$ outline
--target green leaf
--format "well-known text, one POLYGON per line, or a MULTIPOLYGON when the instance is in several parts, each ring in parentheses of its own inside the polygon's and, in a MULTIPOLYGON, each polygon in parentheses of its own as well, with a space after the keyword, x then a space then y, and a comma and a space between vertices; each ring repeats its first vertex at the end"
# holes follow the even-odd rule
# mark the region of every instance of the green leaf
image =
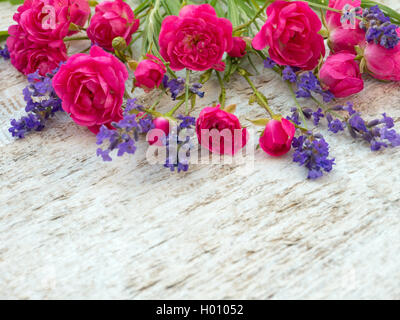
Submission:
POLYGON ((235 113, 237 105, 235 104, 231 104, 233 105, 230 105, 224 108, 224 112, 225 111, 232 114, 235 113))
POLYGON ((245 119, 247 120, 253 124, 257 126, 261 126, 265 127, 268 123, 271 120, 267 118, 262 118, 260 119, 251 120, 249 119, 245 119))
POLYGON ((0 31, 0 42, 5 41, 8 37, 9 36, 8 31, 0 31))

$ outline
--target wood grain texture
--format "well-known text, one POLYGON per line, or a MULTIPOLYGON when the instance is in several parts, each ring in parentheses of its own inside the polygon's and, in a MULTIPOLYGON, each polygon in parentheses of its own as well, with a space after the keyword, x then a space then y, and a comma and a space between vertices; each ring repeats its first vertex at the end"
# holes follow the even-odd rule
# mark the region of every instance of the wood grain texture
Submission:
MULTIPOLYGON (((9 119, 23 109, 22 89, 27 81, 7 63, 0 62, 0 298, 32 299, 37 298, 219 299, 356 298, 400 299, 400 150, 371 153, 368 147, 345 136, 336 137, 323 130, 338 164, 333 173, 316 182, 305 181, 305 171, 293 164, 290 156, 274 160, 257 150, 253 169, 240 166, 198 165, 185 174, 171 174, 167 169, 147 164, 144 153, 139 151, 135 157, 119 159, 110 164, 104 164, 95 155, 95 137, 85 129, 77 126, 64 115, 58 116, 44 132, 32 135, 21 141, 10 140, 7 130, 9 119)), ((365 91, 353 98, 356 108, 372 117, 385 111, 394 116, 399 128, 400 110, 400 85, 396 83, 385 84, 367 78, 365 91)), ((266 71, 254 78, 256 85, 268 98, 275 109, 285 113, 293 104, 286 88, 274 74, 266 71)), ((228 90, 228 103, 236 103, 241 121, 263 115, 262 110, 247 103, 250 92, 243 80, 235 78, 228 90)), ((0 3, 0 28, 6 27, 15 8, 6 3, 0 3)), ((203 101, 203 107, 217 100, 218 94, 216 80, 207 84, 207 95, 203 101)), ((398 10, 400 5, 397 0, 383 1, 398 10)), ((150 102, 153 98, 142 94, 140 99, 150 102)), ((172 104, 166 99, 162 104, 167 108, 172 104)), ((144 151, 146 144, 142 141, 138 147, 144 151)))

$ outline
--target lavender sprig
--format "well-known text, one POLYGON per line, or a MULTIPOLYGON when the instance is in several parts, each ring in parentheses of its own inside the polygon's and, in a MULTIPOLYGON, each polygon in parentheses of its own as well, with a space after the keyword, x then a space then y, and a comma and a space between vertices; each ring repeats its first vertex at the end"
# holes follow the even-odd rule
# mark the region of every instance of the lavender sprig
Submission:
MULTIPOLYGON (((324 102, 329 102, 334 99, 334 95, 328 90, 323 89, 320 82, 313 72, 297 73, 298 69, 288 66, 280 66, 282 72, 282 76, 283 80, 287 81, 297 86, 296 98, 311 98, 313 93, 320 94, 324 102)), ((272 59, 268 58, 264 62, 264 67, 272 69, 277 65, 272 59)))
POLYGON ((348 115, 344 120, 334 119, 330 113, 326 113, 326 117, 328 122, 328 130, 334 133, 342 132, 347 127, 352 137, 356 139, 360 138, 368 143, 372 151, 377 151, 383 148, 396 147, 400 146, 400 136, 394 128, 394 120, 383 113, 381 118, 370 121, 364 120, 360 112, 355 111, 352 104, 348 102, 346 106, 337 106, 332 109, 336 111, 345 111, 348 115))
POLYGON ((374 42, 379 45, 388 49, 392 49, 396 47, 400 42, 400 38, 397 33, 398 26, 391 23, 390 18, 386 16, 381 10, 378 5, 376 5, 368 9, 364 9, 362 16, 363 16, 363 20, 360 24, 360 28, 366 31, 366 40, 369 42, 374 42))
POLYGON ((172 172, 176 169, 178 173, 182 171, 184 172, 188 171, 189 167, 189 162, 191 151, 194 147, 194 145, 191 140, 194 135, 194 129, 196 121, 194 117, 180 115, 176 118, 181 121, 177 128, 173 129, 167 137, 165 137, 163 143, 166 147, 166 161, 163 167, 169 168, 172 172))
MULTIPOLYGON (((394 129, 394 120, 390 117, 383 113, 381 118, 370 121, 364 120, 360 112, 355 111, 352 103, 348 102, 346 105, 340 105, 330 108, 325 111, 320 108, 315 112, 308 108, 303 108, 302 111, 306 118, 313 120, 314 125, 319 126, 321 118, 325 118, 328 124, 328 131, 329 131, 335 134, 342 132, 347 128, 351 136, 355 139, 362 139, 368 143, 372 151, 377 151, 383 148, 394 147, 400 146, 400 135, 394 129), (347 115, 339 119, 335 114, 339 111, 344 111, 347 115)), ((300 124, 298 111, 296 108, 292 108, 292 114, 287 118, 296 124, 300 124)))
MULTIPOLYGON (((169 89, 171 94, 172 99, 176 101, 177 97, 183 93, 185 89, 185 79, 181 77, 175 78, 177 79, 172 79, 170 80, 168 76, 165 75, 163 79, 163 85, 165 89, 169 89)), ((206 93, 199 90, 204 86, 200 83, 195 83, 189 87, 189 91, 197 95, 201 98, 203 98, 205 94, 206 93)))
POLYGON ((138 141, 140 133, 146 133, 154 128, 152 116, 148 114, 135 114, 139 111, 143 111, 144 107, 136 103, 137 99, 129 99, 123 114, 123 119, 118 122, 112 123, 113 130, 103 125, 97 135, 97 145, 101 145, 104 146, 97 149, 97 156, 101 156, 105 162, 112 161, 110 153, 117 149, 117 156, 121 157, 126 154, 134 154, 137 148, 135 144, 138 141))
POLYGON ((293 155, 293 161, 304 167, 308 168, 308 179, 315 179, 319 178, 323 176, 323 172, 331 172, 335 163, 335 159, 329 158, 329 146, 321 134, 312 134, 310 131, 302 135, 297 138, 294 138, 292 145, 295 151, 293 155))
POLYGON ((46 120, 54 116, 57 111, 62 111, 62 101, 56 94, 52 85, 52 79, 58 70, 58 68, 51 73, 49 73, 45 76, 42 76, 37 72, 28 75, 27 80, 28 78, 29 85, 23 89, 24 100, 26 101, 26 105, 25 110, 27 114, 18 120, 12 119, 10 123, 11 127, 8 129, 12 136, 20 139, 25 138, 26 134, 32 131, 40 131, 44 129, 46 120))
POLYGON ((6 60, 10 59, 10 53, 9 53, 7 45, 5 45, 4 48, 1 48, 0 46, 0 56, 5 60, 6 60))

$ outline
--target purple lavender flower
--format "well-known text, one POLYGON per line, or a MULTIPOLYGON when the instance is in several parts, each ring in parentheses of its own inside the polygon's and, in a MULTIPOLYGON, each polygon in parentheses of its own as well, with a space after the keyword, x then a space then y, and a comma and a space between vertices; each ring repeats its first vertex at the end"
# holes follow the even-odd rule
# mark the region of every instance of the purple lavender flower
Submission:
POLYGON ((186 172, 189 168, 189 162, 191 151, 194 146, 191 140, 195 133, 194 127, 197 120, 193 117, 180 115, 178 118, 181 121, 179 125, 175 130, 171 130, 171 132, 164 140, 164 144, 166 147, 167 154, 166 161, 163 167, 169 168, 172 172, 176 169, 178 173, 182 171, 186 172))
POLYGON ((267 57, 265 61, 264 59, 264 68, 268 68, 271 69, 275 67, 277 65, 276 62, 271 59, 272 58, 267 57))
POLYGON ((0 46, 0 56, 5 60, 6 60, 10 59, 10 53, 9 53, 7 45, 5 45, 4 48, 1 48, 0 46))
POLYGON ((297 163, 301 166, 305 166, 308 170, 308 179, 316 179, 323 176, 323 172, 330 172, 333 168, 334 163, 335 159, 329 159, 329 146, 322 136, 318 134, 314 135, 310 132, 297 138, 294 138, 292 145, 295 151, 293 155, 293 161, 297 163))
POLYGON ((301 125, 301 122, 299 118, 299 113, 297 109, 298 108, 293 108, 291 109, 292 115, 287 117, 286 119, 293 122, 294 124, 301 125))
POLYGON ((102 126, 97 136, 97 145, 103 145, 103 148, 97 148, 97 155, 102 157, 104 161, 112 161, 110 153, 117 149, 117 156, 121 157, 126 154, 134 154, 137 150, 135 143, 139 138, 139 133, 146 133, 154 128, 153 120, 152 116, 144 112, 144 107, 138 104, 136 99, 129 99, 123 114, 123 119, 116 123, 111 123, 115 130, 107 128, 106 126, 102 126), (138 115, 134 113, 141 111, 138 115))
POLYGON ((12 136, 20 139, 24 138, 26 134, 32 131, 40 131, 44 129, 46 120, 54 116, 57 111, 62 111, 62 102, 56 94, 52 86, 52 79, 58 70, 58 68, 51 73, 49 73, 45 76, 42 76, 37 72, 28 75, 27 80, 28 78, 29 85, 23 89, 23 94, 26 105, 25 110, 28 114, 18 120, 14 119, 11 120, 11 127, 8 129, 12 136))
POLYGON ((392 49, 396 47, 400 41, 400 38, 397 33, 398 26, 390 22, 390 18, 386 16, 381 10, 378 5, 376 5, 368 9, 364 9, 363 14, 363 20, 360 24, 361 28, 366 31, 366 40, 369 42, 374 42, 379 45, 388 49, 392 49))
POLYGON ((290 66, 287 66, 283 69, 282 74, 282 78, 286 81, 288 81, 292 83, 296 83, 297 81, 297 76, 296 74, 290 66))
POLYGON ((327 90, 323 90, 319 81, 317 77, 311 72, 308 72, 301 75, 298 79, 297 83, 298 89, 296 93, 297 98, 310 98, 313 92, 319 94, 323 97, 324 102, 329 102, 333 100, 335 96, 331 92, 327 90))
POLYGON ((313 121, 313 122, 316 127, 320 123, 320 119, 325 117, 323 112, 321 108, 320 107, 317 111, 312 113, 313 121))
POLYGON ((328 121, 328 130, 336 134, 340 131, 344 131, 346 123, 344 123, 338 119, 333 119, 335 120, 328 121))
MULTIPOLYGON (((185 88, 185 84, 186 82, 184 78, 180 77, 173 79, 169 80, 169 77, 165 75, 163 79, 163 85, 165 89, 169 89, 171 93, 172 100, 176 100, 178 96, 184 92, 185 88)), ((191 92, 197 95, 201 98, 203 98, 205 94, 205 92, 199 90, 204 86, 200 83, 195 83, 189 88, 190 92, 191 92)))
POLYGON ((394 147, 400 146, 400 135, 393 129, 394 125, 394 120, 383 112, 381 119, 375 119, 368 122, 363 119, 362 115, 355 110, 352 103, 348 102, 345 106, 336 106, 331 109, 333 111, 345 111, 349 114, 344 120, 334 119, 330 111, 325 114, 328 124, 328 130, 336 134, 337 133, 344 130, 346 125, 353 139, 361 138, 369 144, 372 151, 377 151, 383 148, 394 147))
POLYGON ((204 86, 203 85, 199 83, 196 83, 192 85, 189 90, 193 93, 197 95, 201 98, 203 98, 205 96, 205 92, 198 90, 200 89, 204 86))

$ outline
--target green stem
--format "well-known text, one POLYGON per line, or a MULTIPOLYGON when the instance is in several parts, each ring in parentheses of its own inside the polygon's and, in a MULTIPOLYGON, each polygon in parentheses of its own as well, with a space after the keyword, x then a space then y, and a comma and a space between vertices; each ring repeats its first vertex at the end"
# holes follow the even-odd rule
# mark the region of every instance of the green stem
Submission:
POLYGON ((293 88, 290 82, 288 81, 286 81, 286 82, 294 100, 297 108, 297 110, 299 114, 306 129, 307 129, 306 117, 305 116, 303 112, 302 108, 299 103, 293 88))
POLYGON ((190 79, 190 75, 191 71, 188 69, 186 69, 186 74, 185 91, 185 114, 187 115, 189 111, 189 95, 190 79))
POLYGON ((233 31, 234 32, 244 29, 248 27, 255 22, 260 15, 265 11, 267 7, 271 2, 271 0, 268 0, 258 11, 254 17, 248 22, 242 25, 235 27, 233 31))
POLYGON ((336 117, 344 121, 345 121, 345 117, 344 117, 338 113, 335 112, 323 104, 317 99, 313 96, 311 96, 312 100, 317 103, 318 106, 322 108, 325 113, 330 113, 336 117))
POLYGON ((277 116, 272 110, 269 106, 268 102, 265 98, 258 90, 255 86, 254 84, 249 77, 247 73, 244 69, 240 69, 239 72, 248 83, 251 87, 254 93, 255 94, 260 105, 261 106, 267 111, 271 118, 273 118, 277 116))
POLYGON ((82 40, 86 40, 90 39, 86 36, 80 36, 78 37, 68 37, 64 38, 63 42, 64 41, 65 42, 72 41, 82 40))
POLYGON ((219 71, 216 71, 217 76, 221 89, 220 99, 219 100, 223 110, 225 108, 226 98, 226 89, 223 80, 219 71))
POLYGON ((173 109, 172 109, 167 113, 164 115, 169 116, 173 116, 178 109, 182 106, 185 101, 183 100, 180 101, 180 102, 175 105, 173 109))

